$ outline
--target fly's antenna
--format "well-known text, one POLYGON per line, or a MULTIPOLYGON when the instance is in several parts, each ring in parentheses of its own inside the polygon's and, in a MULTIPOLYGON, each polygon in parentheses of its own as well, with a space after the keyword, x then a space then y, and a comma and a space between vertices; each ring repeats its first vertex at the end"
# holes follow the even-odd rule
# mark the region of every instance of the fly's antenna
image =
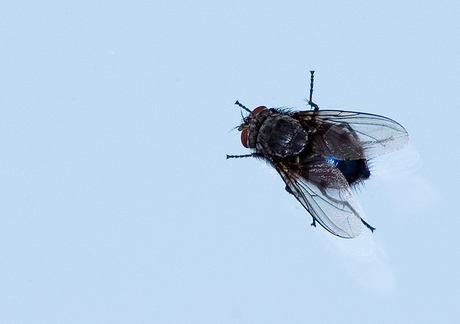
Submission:
POLYGON ((252 111, 248 109, 248 108, 243 105, 237 100, 235 103, 235 105, 238 105, 239 106, 243 109, 250 113, 252 113, 252 111))
POLYGON ((319 109, 318 105, 314 103, 313 104, 312 98, 313 92, 314 74, 315 71, 310 71, 311 75, 310 82, 310 97, 308 103, 313 109, 314 111, 318 111, 319 109))

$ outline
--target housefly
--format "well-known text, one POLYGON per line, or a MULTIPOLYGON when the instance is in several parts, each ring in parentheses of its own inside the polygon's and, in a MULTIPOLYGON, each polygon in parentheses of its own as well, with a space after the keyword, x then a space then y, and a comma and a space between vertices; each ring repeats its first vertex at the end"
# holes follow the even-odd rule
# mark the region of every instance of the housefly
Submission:
POLYGON ((260 106, 251 111, 236 100, 236 104, 249 113, 238 128, 243 146, 252 150, 252 154, 240 155, 227 155, 227 158, 255 157, 264 160, 276 169, 286 185, 285 190, 294 196, 313 217, 313 227, 318 223, 332 234, 344 238, 354 238, 361 234, 363 224, 373 232, 375 228, 361 218, 353 193, 352 188, 370 177, 369 159, 403 148, 409 142, 409 136, 403 126, 387 117, 364 113, 333 110, 320 110, 318 106, 312 102, 314 71, 311 71, 310 96, 308 103, 313 109, 306 111, 291 111, 283 109, 260 106))

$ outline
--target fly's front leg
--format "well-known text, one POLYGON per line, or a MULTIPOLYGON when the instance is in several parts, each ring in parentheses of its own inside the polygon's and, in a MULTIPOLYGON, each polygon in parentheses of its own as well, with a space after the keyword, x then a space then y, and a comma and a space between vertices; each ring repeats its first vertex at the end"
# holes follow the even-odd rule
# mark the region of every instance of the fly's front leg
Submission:
POLYGON ((254 157, 258 158, 262 157, 262 155, 258 153, 251 153, 253 154, 237 155, 226 155, 226 159, 235 158, 239 158, 254 157))

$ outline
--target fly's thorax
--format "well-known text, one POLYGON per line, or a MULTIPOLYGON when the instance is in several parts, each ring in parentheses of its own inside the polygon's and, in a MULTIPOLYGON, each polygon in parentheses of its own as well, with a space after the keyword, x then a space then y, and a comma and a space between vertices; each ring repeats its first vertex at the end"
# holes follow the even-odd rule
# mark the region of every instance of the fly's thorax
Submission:
POLYGON ((265 107, 258 107, 245 119, 243 125, 239 127, 243 130, 242 137, 243 146, 250 148, 255 148, 257 152, 267 157, 276 157, 283 158, 292 155, 298 154, 303 150, 307 143, 308 139, 308 135, 299 122, 299 121, 291 117, 290 114, 273 109, 268 109, 265 107))

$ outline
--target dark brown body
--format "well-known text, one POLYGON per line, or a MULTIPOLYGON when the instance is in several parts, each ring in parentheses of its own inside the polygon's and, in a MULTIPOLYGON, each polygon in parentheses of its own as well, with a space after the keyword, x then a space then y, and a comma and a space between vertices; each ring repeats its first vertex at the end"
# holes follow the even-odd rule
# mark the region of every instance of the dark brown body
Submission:
MULTIPOLYGON (((313 109, 315 110, 294 112, 261 106, 250 112, 238 129, 242 132, 241 139, 244 146, 253 150, 253 154, 241 156, 227 156, 228 158, 252 156, 263 159, 272 165, 280 174, 286 185, 286 190, 295 197, 312 215, 314 225, 318 222, 327 230, 333 234, 345 238, 352 238, 359 235, 363 224, 373 231, 375 229, 362 219, 353 194, 350 188, 371 177, 368 162, 370 158, 402 148, 408 141, 408 134, 402 126, 394 121, 385 117, 362 113, 313 109)), ((237 102, 242 108, 247 109, 237 102)))

